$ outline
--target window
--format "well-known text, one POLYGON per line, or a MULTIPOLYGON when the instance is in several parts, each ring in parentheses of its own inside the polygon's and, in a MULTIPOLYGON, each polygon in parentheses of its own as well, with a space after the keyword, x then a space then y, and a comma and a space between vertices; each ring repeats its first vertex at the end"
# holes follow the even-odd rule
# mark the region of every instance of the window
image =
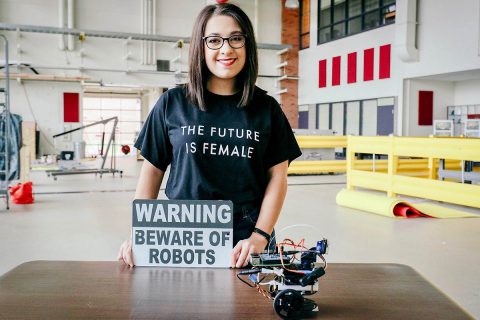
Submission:
POLYGON ((300 49, 304 49, 309 48, 310 40, 310 1, 312 0, 301 0, 300 3, 300 49))
POLYGON ((330 104, 318 104, 317 107, 318 105, 317 111, 318 109, 317 116, 317 125, 316 129, 323 130, 329 130, 331 127, 330 106, 330 104))
POLYGON ((324 43, 385 25, 390 24, 395 22, 396 0, 319 0, 318 23, 318 44, 324 43))
POLYGON ((344 115, 345 117, 345 125, 346 123, 345 134, 348 135, 360 135, 360 101, 351 101, 346 103, 346 109, 345 107, 346 114, 344 115))
MULTIPOLYGON (((83 125, 87 125, 102 120, 117 116, 118 122, 115 132, 115 155, 122 155, 121 150, 121 145, 129 145, 132 151, 134 140, 141 128, 141 103, 139 97, 125 97, 119 98, 95 96, 84 96, 83 101, 83 125)), ((110 121, 106 125, 100 124, 83 129, 83 139, 86 143, 86 157, 98 156, 102 147, 102 137, 104 132, 104 152, 110 138, 114 121, 110 121)))
MULTIPOLYGON (((388 97, 386 98, 381 98, 365 100, 359 100, 318 104, 310 107, 309 121, 307 127, 307 116, 305 113, 303 122, 304 128, 322 130, 332 130, 338 135, 363 135, 367 136, 388 135, 394 132, 394 121, 395 97, 388 97)), ((299 111, 307 113, 307 106, 299 106, 299 111)))

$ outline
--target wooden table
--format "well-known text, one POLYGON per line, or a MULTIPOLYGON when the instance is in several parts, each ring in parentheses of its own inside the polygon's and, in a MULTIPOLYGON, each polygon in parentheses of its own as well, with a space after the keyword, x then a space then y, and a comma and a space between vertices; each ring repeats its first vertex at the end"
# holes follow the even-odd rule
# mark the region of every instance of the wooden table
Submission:
MULTIPOLYGON (((103 318, 118 319, 133 318, 150 319, 154 318, 169 319, 278 319, 269 300, 237 279, 235 270, 223 269, 152 268, 140 267, 130 269, 117 262, 34 261, 22 264, 0 277, 0 319, 68 319, 77 318, 94 319, 103 318)), ((337 319, 472 319, 467 313, 408 266, 395 264, 332 264, 328 266, 326 275, 319 280, 319 292, 309 297, 318 303, 319 311, 309 318, 337 319)))

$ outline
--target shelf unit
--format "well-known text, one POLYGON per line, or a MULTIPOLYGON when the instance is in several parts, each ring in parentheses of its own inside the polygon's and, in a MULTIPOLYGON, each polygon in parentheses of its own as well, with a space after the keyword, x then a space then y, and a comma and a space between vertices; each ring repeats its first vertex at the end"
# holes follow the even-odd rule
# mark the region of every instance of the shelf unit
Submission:
MULTIPOLYGON (((465 129, 469 130, 466 124, 470 120, 480 119, 480 104, 474 104, 470 105, 465 105, 447 106, 447 120, 453 120, 454 126, 453 130, 454 132, 454 136, 467 135, 465 129)), ((473 132, 469 132, 470 134, 473 132)))

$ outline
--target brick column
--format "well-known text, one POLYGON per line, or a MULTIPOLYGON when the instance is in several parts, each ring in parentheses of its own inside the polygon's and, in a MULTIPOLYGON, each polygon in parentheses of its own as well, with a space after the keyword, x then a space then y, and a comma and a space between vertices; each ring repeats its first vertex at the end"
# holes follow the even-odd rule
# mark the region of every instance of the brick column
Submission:
MULTIPOLYGON (((282 4, 282 44, 288 44, 293 47, 286 53, 282 55, 282 62, 286 60, 288 64, 285 68, 286 75, 290 77, 298 77, 298 63, 299 41, 299 9, 289 9, 285 8, 285 0, 280 0, 282 4)), ((280 95, 280 102, 283 110, 292 128, 298 128, 298 80, 282 80, 279 87, 288 89, 288 91, 280 95)))

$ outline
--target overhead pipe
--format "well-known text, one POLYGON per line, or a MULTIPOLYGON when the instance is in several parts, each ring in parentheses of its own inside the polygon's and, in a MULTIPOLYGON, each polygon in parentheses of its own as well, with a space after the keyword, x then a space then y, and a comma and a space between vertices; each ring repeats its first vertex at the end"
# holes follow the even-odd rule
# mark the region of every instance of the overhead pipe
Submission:
MULTIPOLYGON (((86 81, 90 82, 95 81, 87 77, 66 77, 44 74, 40 75, 32 74, 22 74, 18 73, 12 74, 10 72, 10 80, 31 81, 42 81, 65 82, 77 82, 86 81)), ((118 73, 141 74, 148 74, 157 75, 161 74, 166 75, 177 74, 186 75, 189 73, 185 71, 158 71, 154 70, 128 69, 110 69, 104 68, 82 67, 82 72, 105 72, 118 73)), ((35 66, 35 69, 40 70, 56 70, 60 69, 65 70, 71 70, 76 71, 80 69, 77 67, 53 66, 35 66)), ((258 78, 275 78, 279 76, 269 75, 259 74, 258 78)), ((0 74, 0 80, 6 79, 5 74, 0 74)), ((96 81, 101 83, 101 80, 96 81)))
MULTIPOLYGON (((67 26, 70 30, 74 28, 74 0, 67 0, 67 26)), ((67 38, 67 46, 69 51, 73 51, 74 49, 74 36, 72 35, 68 35, 67 38)))
MULTIPOLYGON (((141 0, 141 33, 144 34, 146 33, 146 0, 141 0)), ((146 42, 147 41, 143 40, 141 42, 141 64, 145 64, 146 62, 146 42)))
MULTIPOLYGON (((58 0, 58 16, 59 20, 58 25, 59 28, 65 28, 65 22, 66 8, 66 4, 65 0, 58 0)), ((59 38, 59 50, 65 50, 65 35, 61 34, 59 38)))
POLYGON ((254 5, 254 34, 257 41, 258 41, 258 30, 259 22, 258 24, 259 6, 259 1, 257 0, 255 0, 254 5))
MULTIPOLYGON (((152 30, 151 35, 157 34, 156 33, 156 16, 157 18, 156 11, 156 0, 152 0, 153 5, 152 6, 152 30)), ((151 42, 152 50, 152 64, 156 64, 156 43, 152 41, 149 42, 151 42)))
MULTIPOLYGON (((153 5, 152 0, 147 0, 148 2, 148 25, 147 34, 152 34, 152 17, 153 5)), ((148 41, 147 45, 148 51, 148 55, 147 64, 152 64, 152 42, 150 41, 148 41)))
MULTIPOLYGON (((149 31, 151 20, 150 22, 151 2, 150 0, 146 0, 146 27, 145 34, 147 34, 148 36, 150 29, 149 31)), ((146 43, 146 63, 147 65, 150 64, 150 43, 148 40, 146 43)))
MULTIPOLYGON (((144 20, 143 22, 144 6, 144 0, 141 0, 140 2, 141 8, 140 13, 141 11, 140 18, 140 33, 143 33, 143 26, 144 20)), ((141 41, 140 44, 140 63, 143 64, 143 58, 144 50, 143 41, 141 41)))
MULTIPOLYGON (((114 32, 110 31, 69 29, 56 27, 31 25, 25 25, 6 23, 0 22, 0 30, 19 32, 30 32, 54 34, 70 34, 75 36, 94 37, 118 39, 126 39, 130 38, 133 40, 145 40, 163 42, 169 42, 174 43, 180 40, 185 43, 189 43, 191 38, 187 38, 175 36, 151 35, 136 33, 114 32)), ((257 43, 257 49, 274 50, 281 50, 285 48, 291 48, 291 45, 279 44, 257 43)))
MULTIPOLYGON (((155 34, 156 26, 156 0, 142 0, 141 4, 142 6, 141 10, 142 14, 141 18, 142 28, 141 33, 147 36, 155 34)), ((148 40, 144 40, 146 41, 142 41, 141 49, 142 57, 142 64, 154 64, 156 59, 155 52, 155 42, 148 40)))

